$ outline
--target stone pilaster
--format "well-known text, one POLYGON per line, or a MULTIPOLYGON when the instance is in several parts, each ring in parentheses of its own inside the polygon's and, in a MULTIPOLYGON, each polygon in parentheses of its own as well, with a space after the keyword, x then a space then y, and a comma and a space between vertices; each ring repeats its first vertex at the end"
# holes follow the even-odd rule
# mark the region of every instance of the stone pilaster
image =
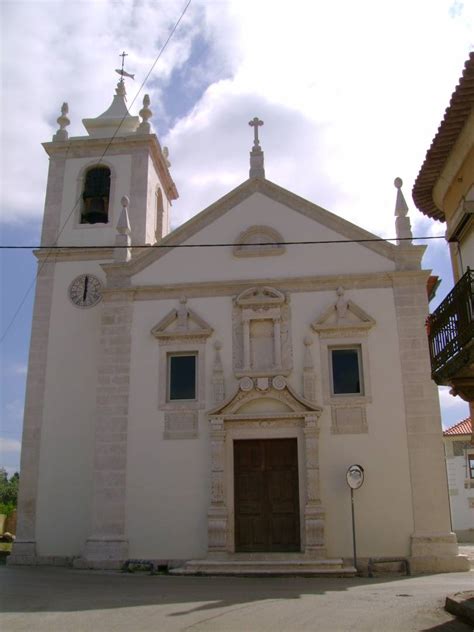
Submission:
MULTIPOLYGON (((60 153, 56 153, 50 156, 47 186, 45 200, 45 207, 42 227, 41 242, 42 246, 54 245, 58 237, 61 217, 63 188, 67 149, 65 144, 64 154, 60 153)), ((67 222, 73 222, 74 218, 70 217, 67 222)))
POLYGON ((8 564, 30 564, 35 562, 36 552, 36 522, 41 435, 43 422, 45 391, 46 369, 55 263, 40 261, 37 279, 29 358, 22 442, 20 487, 18 501, 18 517, 16 539, 8 564))
POLYGON ((306 416, 304 430, 305 444, 306 488, 306 502, 304 514, 305 526, 305 554, 309 557, 320 559, 326 557, 324 526, 325 528, 325 517, 324 510, 321 504, 320 495, 319 462, 319 432, 317 416, 306 416))
POLYGON ((84 559, 78 562, 76 566, 115 567, 128 557, 128 541, 126 535, 126 519, 125 510, 126 486, 128 410, 130 370, 131 340, 131 327, 133 315, 133 303, 127 295, 114 294, 113 296, 105 296, 102 306, 100 350, 98 371, 94 471, 94 484, 91 534, 86 543, 84 559))
POLYGON ((455 534, 451 533, 449 507, 438 394, 434 383, 431 379, 431 372, 425 322, 428 312, 426 288, 426 272, 393 278, 393 285, 399 340, 410 472, 414 526, 411 545, 414 567, 418 570, 461 570, 467 563, 464 558, 457 556, 458 548, 455 534))
POLYGON ((211 418, 210 422, 211 428, 210 432, 211 448, 211 500, 208 515, 208 549, 209 553, 220 553, 227 551, 227 541, 228 521, 224 490, 225 450, 225 435, 224 420, 221 418, 211 418))

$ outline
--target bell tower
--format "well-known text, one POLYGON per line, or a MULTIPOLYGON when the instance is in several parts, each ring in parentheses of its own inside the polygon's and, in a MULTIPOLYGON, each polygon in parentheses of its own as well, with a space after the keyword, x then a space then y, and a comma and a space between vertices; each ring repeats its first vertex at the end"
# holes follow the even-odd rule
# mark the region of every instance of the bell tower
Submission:
POLYGON ((43 248, 37 252, 38 266, 28 369, 24 421, 17 535, 11 558, 12 563, 34 563, 38 556, 66 554, 67 549, 80 553, 90 521, 87 499, 92 482, 93 461, 81 447, 94 444, 97 392, 102 388, 98 379, 98 366, 101 355, 101 336, 103 320, 107 321, 107 301, 102 292, 107 282, 101 265, 123 255, 127 261, 131 246, 157 243, 169 230, 170 206, 179 195, 169 171, 168 150, 162 147, 148 120, 152 117, 149 95, 145 95, 139 116, 132 116, 127 107, 124 77, 130 76, 122 68, 111 105, 99 117, 82 119, 87 134, 70 138, 67 129, 70 124, 68 103, 63 103, 58 121, 59 128, 43 146, 50 158, 41 241, 43 248), (58 538, 56 515, 76 514, 76 528, 58 538), (58 494, 58 503, 52 511, 47 508, 49 489, 63 487, 75 493, 58 494))
POLYGON ((44 247, 57 241, 57 246, 94 246, 113 247, 121 208, 120 200, 125 194, 130 199, 129 212, 132 245, 153 244, 169 232, 170 208, 178 193, 169 170, 168 149, 162 147, 148 120, 152 117, 149 95, 145 95, 139 117, 131 115, 128 110, 124 76, 130 76, 122 69, 112 102, 108 109, 97 117, 82 119, 87 135, 70 138, 66 129, 70 122, 68 116, 68 104, 64 103, 58 120, 59 126, 51 141, 42 144, 50 159, 42 243, 44 247))

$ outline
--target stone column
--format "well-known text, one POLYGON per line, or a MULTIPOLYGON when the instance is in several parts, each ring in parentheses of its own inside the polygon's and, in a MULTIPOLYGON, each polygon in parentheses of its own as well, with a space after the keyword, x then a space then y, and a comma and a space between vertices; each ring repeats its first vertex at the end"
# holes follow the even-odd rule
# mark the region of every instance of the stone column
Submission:
MULTIPOLYGON (((47 256, 43 254, 39 256, 29 356, 23 428, 21 460, 21 472, 18 502, 18 517, 16 539, 11 554, 8 559, 9 564, 34 563, 36 556, 36 523, 41 435, 43 423, 43 415, 47 358, 55 265, 53 253, 48 251, 47 256)), ((61 217, 64 174, 65 168, 66 142, 63 149, 50 156, 50 160, 41 239, 41 246, 53 245, 57 241, 61 217)))
POLYGON ((36 284, 36 289, 29 357, 21 457, 21 470, 18 504, 18 517, 16 537, 11 554, 8 559, 8 564, 34 564, 36 557, 36 521, 41 435, 43 422, 47 357, 55 262, 38 261, 39 268, 36 284))
POLYGON ((319 468, 319 435, 318 420, 316 415, 306 415, 305 420, 304 434, 305 440, 304 446, 305 452, 306 478, 306 502, 304 514, 305 526, 305 552, 306 556, 317 559, 322 559, 326 558, 325 540, 324 529, 325 517, 324 510, 321 504, 320 495, 319 468))
POLYGON ((466 558, 457 557, 458 551, 456 536, 451 531, 449 506, 438 393, 435 385, 431 378, 431 371, 425 323, 428 312, 426 288, 426 272, 399 274, 393 278, 393 287, 399 339, 402 380, 405 406, 405 415, 412 495, 414 530, 410 549, 413 557, 413 568, 417 571, 469 570, 466 558))
POLYGON ((87 540, 83 559, 77 561, 76 566, 82 567, 117 568, 128 556, 128 541, 126 535, 126 518, 125 511, 126 487, 128 410, 131 344, 131 330, 133 311, 132 299, 126 293, 115 293, 104 297, 101 322, 101 346, 98 369, 96 426, 94 462, 94 482, 91 535, 87 540))
POLYGON ((223 418, 218 417, 210 419, 211 431, 210 429, 211 449, 211 498, 210 507, 208 513, 208 548, 209 554, 227 552, 227 546, 228 518, 224 492, 225 480, 225 431, 223 418))

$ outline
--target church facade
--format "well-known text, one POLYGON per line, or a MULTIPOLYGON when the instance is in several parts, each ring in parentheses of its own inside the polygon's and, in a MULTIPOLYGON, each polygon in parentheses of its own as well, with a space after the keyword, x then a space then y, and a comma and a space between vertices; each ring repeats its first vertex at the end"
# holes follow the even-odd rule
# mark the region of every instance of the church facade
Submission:
POLYGON ((254 143, 250 155, 250 178, 177 229, 169 232, 171 205, 178 194, 169 169, 168 153, 151 130, 148 96, 138 118, 128 114, 123 80, 119 82, 111 107, 98 118, 83 120, 88 135, 68 138, 68 107, 64 104, 57 133, 44 146, 50 162, 41 245, 57 244, 54 250, 40 250, 26 398, 17 537, 9 563, 62 563, 94 568, 118 568, 126 559, 141 558, 200 572, 249 559, 264 564, 282 558, 340 574, 352 564, 351 503, 345 472, 355 463, 365 470, 364 484, 354 492, 358 559, 362 567, 370 557, 410 557, 414 571, 467 570, 450 525, 438 397, 431 376, 425 329, 428 271, 421 268, 424 246, 413 245, 401 181, 397 179, 396 226, 399 243, 391 244, 267 180, 258 134, 261 121, 253 119, 254 143))

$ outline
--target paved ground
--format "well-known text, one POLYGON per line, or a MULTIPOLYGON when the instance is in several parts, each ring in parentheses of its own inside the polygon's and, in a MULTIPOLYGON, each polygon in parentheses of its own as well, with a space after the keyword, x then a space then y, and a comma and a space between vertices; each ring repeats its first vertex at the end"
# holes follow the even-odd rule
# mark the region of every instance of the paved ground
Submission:
POLYGON ((40 567, 0 567, 0 629, 4 632, 109 632, 170 632, 188 630, 195 632, 250 632, 335 631, 472 632, 470 627, 458 622, 443 609, 445 596, 449 593, 473 589, 474 572, 414 577, 334 579, 298 578, 211 578, 134 575, 40 567))

